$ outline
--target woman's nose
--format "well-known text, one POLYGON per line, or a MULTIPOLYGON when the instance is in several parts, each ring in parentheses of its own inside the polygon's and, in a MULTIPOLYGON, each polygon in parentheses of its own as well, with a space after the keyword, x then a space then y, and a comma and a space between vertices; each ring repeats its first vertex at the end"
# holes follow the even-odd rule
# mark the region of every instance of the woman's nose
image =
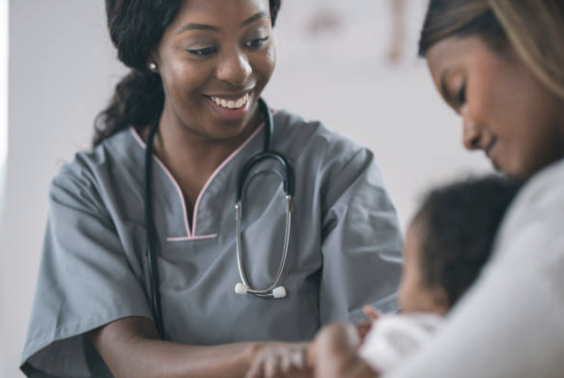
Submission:
POLYGON ((475 150, 480 148, 480 142, 482 135, 481 129, 477 123, 469 117, 467 111, 462 111, 463 123, 463 143, 466 149, 471 150, 475 150))
POLYGON ((231 52, 224 54, 218 66, 216 75, 219 80, 227 82, 236 87, 245 85, 252 72, 252 68, 246 55, 239 51, 231 51, 231 52))
POLYGON ((480 134, 475 124, 465 124, 463 134, 463 143, 465 147, 469 150, 475 150, 480 148, 480 134))

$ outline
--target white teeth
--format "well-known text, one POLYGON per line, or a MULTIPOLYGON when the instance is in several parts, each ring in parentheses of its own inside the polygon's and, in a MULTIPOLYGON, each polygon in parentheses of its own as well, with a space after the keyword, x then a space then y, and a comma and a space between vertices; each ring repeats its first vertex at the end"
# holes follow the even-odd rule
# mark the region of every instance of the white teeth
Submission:
POLYGON ((239 109, 246 105, 249 99, 249 95, 247 92, 242 98, 235 100, 229 100, 223 99, 216 97, 211 97, 212 101, 217 104, 217 105, 225 108, 234 109, 239 109))

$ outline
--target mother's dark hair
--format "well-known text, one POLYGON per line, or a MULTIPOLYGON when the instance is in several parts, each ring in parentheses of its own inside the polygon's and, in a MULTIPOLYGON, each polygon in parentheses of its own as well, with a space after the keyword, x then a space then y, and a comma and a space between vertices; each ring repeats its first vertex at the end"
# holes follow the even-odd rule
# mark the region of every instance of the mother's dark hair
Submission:
MULTIPOLYGON (((167 27, 174 19, 184 0, 106 0, 107 21, 111 39, 118 52, 118 59, 132 70, 117 85, 113 96, 107 108, 100 113, 95 121, 95 134, 93 140, 94 147, 105 139, 131 126, 139 130, 159 120, 164 104, 164 94, 161 80, 159 75, 150 71, 147 67, 150 52, 158 45, 167 27)), ((272 25, 274 25, 282 0, 269 0, 272 25)))
POLYGON ((453 36, 459 37, 476 36, 480 36, 491 46, 498 50, 504 47, 507 41, 505 32, 490 6, 487 0, 430 0, 429 5, 420 37, 419 46, 419 56, 424 57, 428 50, 435 44, 446 38, 453 36))
POLYGON ((493 50, 498 52, 511 45, 525 63, 542 82, 559 97, 564 98, 564 44, 564 1, 559 0, 431 0, 421 34, 419 46, 419 55, 424 56, 432 46, 446 38, 476 36, 481 37, 493 50))

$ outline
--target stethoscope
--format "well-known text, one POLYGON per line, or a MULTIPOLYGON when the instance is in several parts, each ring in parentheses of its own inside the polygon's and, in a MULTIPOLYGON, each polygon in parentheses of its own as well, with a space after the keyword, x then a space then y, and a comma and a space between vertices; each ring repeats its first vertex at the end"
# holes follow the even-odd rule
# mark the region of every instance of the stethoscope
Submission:
MULTIPOLYGON (((287 293, 285 287, 278 285, 282 276, 286 261, 289 244, 291 225, 292 203, 294 192, 294 173, 293 168, 288 158, 272 149, 273 119, 272 113, 263 99, 259 98, 258 105, 265 118, 265 128, 264 147, 263 151, 251 157, 244 165, 238 177, 237 183, 235 207, 236 215, 236 240, 238 269, 241 281, 235 285, 235 293, 242 295, 249 294, 262 298, 270 298, 277 299, 286 297, 287 293), (242 200, 246 179, 254 166, 268 159, 276 160, 282 167, 283 188, 285 195, 285 210, 286 216, 283 251, 278 269, 273 281, 269 286, 263 289, 256 289, 251 286, 247 278, 243 263, 243 252, 241 236, 241 224, 243 212, 243 204, 242 200)), ((164 338, 164 328, 162 314, 161 300, 159 288, 160 284, 155 251, 156 247, 156 231, 153 219, 152 192, 152 154, 154 137, 158 129, 158 121, 149 130, 146 144, 144 186, 144 199, 147 247, 146 253, 151 305, 157 329, 161 338, 164 338)))

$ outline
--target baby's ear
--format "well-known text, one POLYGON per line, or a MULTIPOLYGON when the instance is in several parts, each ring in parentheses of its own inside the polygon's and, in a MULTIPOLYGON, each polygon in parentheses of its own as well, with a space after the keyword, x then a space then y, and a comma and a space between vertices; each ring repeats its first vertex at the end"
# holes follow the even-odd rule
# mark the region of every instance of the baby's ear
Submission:
POLYGON ((447 292, 442 288, 438 287, 432 289, 433 295, 434 309, 433 309, 436 314, 443 316, 445 316, 451 308, 451 304, 447 292))

